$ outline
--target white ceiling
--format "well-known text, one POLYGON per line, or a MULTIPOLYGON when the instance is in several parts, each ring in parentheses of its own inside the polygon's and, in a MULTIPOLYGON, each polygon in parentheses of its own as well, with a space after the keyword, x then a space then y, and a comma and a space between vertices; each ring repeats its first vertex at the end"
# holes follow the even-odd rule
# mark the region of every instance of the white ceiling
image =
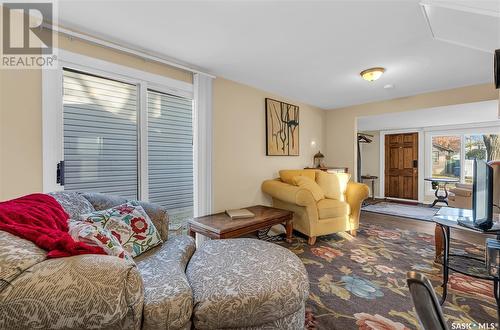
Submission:
MULTIPOLYGON (((92 1, 59 1, 59 24, 65 27, 129 45, 177 59, 205 69, 220 76, 327 109, 482 83, 493 82, 493 54, 433 39, 422 10, 417 0, 384 1, 350 1, 92 1), (359 72, 373 66, 383 66, 388 70, 378 81, 369 83, 359 78, 359 72), (394 89, 383 89, 385 84, 394 84, 394 89)), ((500 38, 500 30, 488 32, 500 38)))

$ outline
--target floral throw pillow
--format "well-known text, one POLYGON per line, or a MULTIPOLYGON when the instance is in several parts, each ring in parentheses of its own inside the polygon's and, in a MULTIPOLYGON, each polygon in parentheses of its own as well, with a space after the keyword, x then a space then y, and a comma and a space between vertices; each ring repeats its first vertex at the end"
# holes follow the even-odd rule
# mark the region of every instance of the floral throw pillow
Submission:
POLYGON ((127 203, 105 210, 92 212, 81 216, 81 220, 92 223, 102 228, 109 230, 114 237, 117 238, 125 250, 133 257, 135 257, 148 250, 162 243, 160 235, 153 223, 142 207, 136 202, 127 202, 127 203))
POLYGON ((70 220, 69 225, 69 233, 75 241, 83 242, 89 245, 101 247, 108 255, 115 256, 133 262, 132 256, 124 250, 117 238, 111 234, 109 230, 105 229, 88 222, 70 220))

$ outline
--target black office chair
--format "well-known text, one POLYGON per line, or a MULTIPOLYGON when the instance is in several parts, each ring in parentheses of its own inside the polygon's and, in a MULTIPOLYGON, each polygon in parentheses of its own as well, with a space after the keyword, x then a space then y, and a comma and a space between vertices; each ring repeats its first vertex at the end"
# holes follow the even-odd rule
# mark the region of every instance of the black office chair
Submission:
POLYGON ((407 273, 407 282, 416 311, 422 327, 426 330, 448 330, 438 299, 430 282, 423 274, 412 271, 407 273))

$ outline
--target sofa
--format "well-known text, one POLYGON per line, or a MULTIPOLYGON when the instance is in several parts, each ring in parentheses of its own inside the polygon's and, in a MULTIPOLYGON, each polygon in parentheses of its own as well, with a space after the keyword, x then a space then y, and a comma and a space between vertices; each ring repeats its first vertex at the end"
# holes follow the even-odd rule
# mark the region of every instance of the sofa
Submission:
POLYGON ((317 170, 281 170, 279 178, 264 181, 262 185, 262 191, 272 197, 272 203, 274 207, 289 210, 294 212, 293 229, 299 231, 308 237, 308 243, 313 246, 318 236, 347 231, 354 237, 359 226, 359 219, 362 202, 368 197, 369 189, 367 185, 350 181, 347 173, 336 173, 331 175, 344 176, 344 185, 338 182, 339 187, 328 187, 327 189, 336 189, 340 191, 340 195, 336 198, 316 198, 310 189, 292 184, 295 177, 305 176, 317 181, 319 176, 323 176, 324 172, 317 170))
MULTIPOLYGON (((303 329, 305 316, 304 305, 308 296, 309 286, 306 271, 300 259, 288 250, 275 244, 248 238, 227 240, 209 241, 197 248, 193 239, 187 235, 168 237, 168 215, 165 209, 153 204, 140 202, 160 233, 164 243, 140 255, 131 262, 114 256, 89 254, 62 258, 47 259, 45 250, 38 248, 34 243, 0 230, 0 329, 228 329, 303 329)), ((127 202, 123 198, 94 193, 58 192, 51 194, 63 207, 72 219, 78 219, 80 214, 106 209, 127 202)))

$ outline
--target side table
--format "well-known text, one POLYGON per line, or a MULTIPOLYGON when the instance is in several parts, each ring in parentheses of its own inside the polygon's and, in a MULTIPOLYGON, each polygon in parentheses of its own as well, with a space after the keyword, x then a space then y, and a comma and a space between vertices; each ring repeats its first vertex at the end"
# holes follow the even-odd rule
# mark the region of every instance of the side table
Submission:
POLYGON ((441 305, 445 302, 447 295, 447 286, 449 278, 449 272, 453 271, 476 278, 493 281, 494 285, 493 293, 497 304, 497 317, 500 322, 500 277, 491 276, 488 272, 485 259, 465 254, 454 254, 450 253, 450 247, 451 235, 450 228, 472 231, 481 234, 492 234, 496 235, 497 239, 500 239, 500 215, 497 214, 494 220, 495 224, 493 228, 489 231, 477 230, 462 226, 457 222, 460 220, 468 220, 472 221, 472 211, 467 209, 462 209, 442 207, 433 218, 436 225, 436 262, 439 258, 440 250, 442 249, 443 282, 442 286, 443 290, 442 297, 440 301, 441 305), (441 237, 437 236, 440 230, 441 237))
POLYGON ((431 178, 427 178, 423 179, 426 181, 430 181, 432 183, 436 183, 437 185, 435 191, 435 195, 436 199, 435 199, 430 207, 434 207, 437 203, 444 203, 448 206, 448 192, 446 186, 450 183, 455 183, 459 182, 459 179, 448 178, 444 178, 430 177, 431 178), (441 189, 444 191, 444 195, 440 195, 439 192, 441 189))

